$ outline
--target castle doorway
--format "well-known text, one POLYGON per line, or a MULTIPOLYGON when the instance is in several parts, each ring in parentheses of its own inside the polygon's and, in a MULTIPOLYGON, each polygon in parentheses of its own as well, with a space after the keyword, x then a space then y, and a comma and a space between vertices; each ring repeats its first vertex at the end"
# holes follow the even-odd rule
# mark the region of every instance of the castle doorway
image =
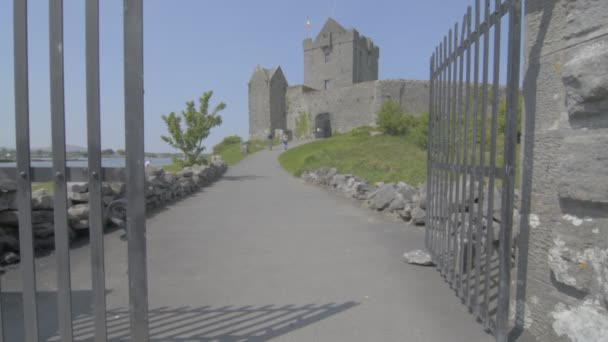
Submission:
POLYGON ((331 131, 332 133, 331 127, 330 114, 328 113, 319 113, 315 118, 315 138, 327 138, 331 136, 331 131))

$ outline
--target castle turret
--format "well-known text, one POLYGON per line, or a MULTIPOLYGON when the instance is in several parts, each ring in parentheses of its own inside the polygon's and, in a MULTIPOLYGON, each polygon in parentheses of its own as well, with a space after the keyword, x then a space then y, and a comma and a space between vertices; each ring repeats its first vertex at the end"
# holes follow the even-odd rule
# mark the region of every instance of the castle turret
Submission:
POLYGON ((355 29, 346 29, 333 19, 329 18, 315 39, 308 38, 303 41, 304 59, 304 85, 319 90, 342 87, 347 87, 360 82, 378 80, 378 71, 379 49, 370 39, 362 35, 355 29))
POLYGON ((268 133, 272 132, 276 129, 286 129, 286 106, 285 97, 288 84, 280 66, 271 69, 267 69, 257 66, 249 82, 249 131, 250 139, 265 139, 268 133))

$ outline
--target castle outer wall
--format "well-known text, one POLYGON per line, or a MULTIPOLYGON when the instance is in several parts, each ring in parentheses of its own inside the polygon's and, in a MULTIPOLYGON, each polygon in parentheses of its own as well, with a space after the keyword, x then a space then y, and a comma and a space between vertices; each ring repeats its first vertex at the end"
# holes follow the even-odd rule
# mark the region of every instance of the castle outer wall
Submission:
POLYGON ((296 119, 300 117, 300 113, 306 113, 309 130, 308 134, 299 138, 309 138, 313 136, 314 122, 315 118, 318 114, 329 113, 333 132, 346 132, 358 127, 371 125, 375 124, 377 113, 384 102, 389 99, 400 105, 401 109, 408 114, 419 115, 428 111, 429 90, 427 81, 409 80, 384 80, 380 81, 371 81, 359 83, 352 86, 325 90, 316 90, 300 85, 287 88, 286 99, 287 114, 286 119, 286 128, 295 133, 296 125, 296 119))

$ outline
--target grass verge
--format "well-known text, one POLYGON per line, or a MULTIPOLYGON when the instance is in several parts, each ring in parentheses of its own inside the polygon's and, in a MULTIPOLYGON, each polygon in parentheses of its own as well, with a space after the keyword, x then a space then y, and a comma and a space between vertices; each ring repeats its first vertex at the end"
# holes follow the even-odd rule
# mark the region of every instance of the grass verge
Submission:
POLYGON ((414 185, 425 180, 426 176, 426 158, 427 152, 416 145, 413 136, 391 136, 383 134, 372 135, 373 127, 361 127, 350 132, 326 139, 295 147, 282 154, 279 159, 282 167, 298 177, 303 171, 317 169, 321 167, 336 167, 341 174, 354 174, 371 182, 384 181, 390 182, 401 181, 414 185))

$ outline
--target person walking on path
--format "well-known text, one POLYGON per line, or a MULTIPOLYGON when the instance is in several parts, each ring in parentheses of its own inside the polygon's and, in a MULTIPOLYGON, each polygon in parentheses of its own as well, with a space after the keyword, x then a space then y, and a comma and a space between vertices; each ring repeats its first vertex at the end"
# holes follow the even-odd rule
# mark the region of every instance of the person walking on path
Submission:
POLYGON ((273 137, 272 133, 269 133, 268 136, 268 145, 270 152, 272 149, 273 141, 273 137))
POLYGON ((288 141, 288 137, 287 134, 284 134, 282 138, 282 142, 284 147, 284 150, 287 150, 288 141))

